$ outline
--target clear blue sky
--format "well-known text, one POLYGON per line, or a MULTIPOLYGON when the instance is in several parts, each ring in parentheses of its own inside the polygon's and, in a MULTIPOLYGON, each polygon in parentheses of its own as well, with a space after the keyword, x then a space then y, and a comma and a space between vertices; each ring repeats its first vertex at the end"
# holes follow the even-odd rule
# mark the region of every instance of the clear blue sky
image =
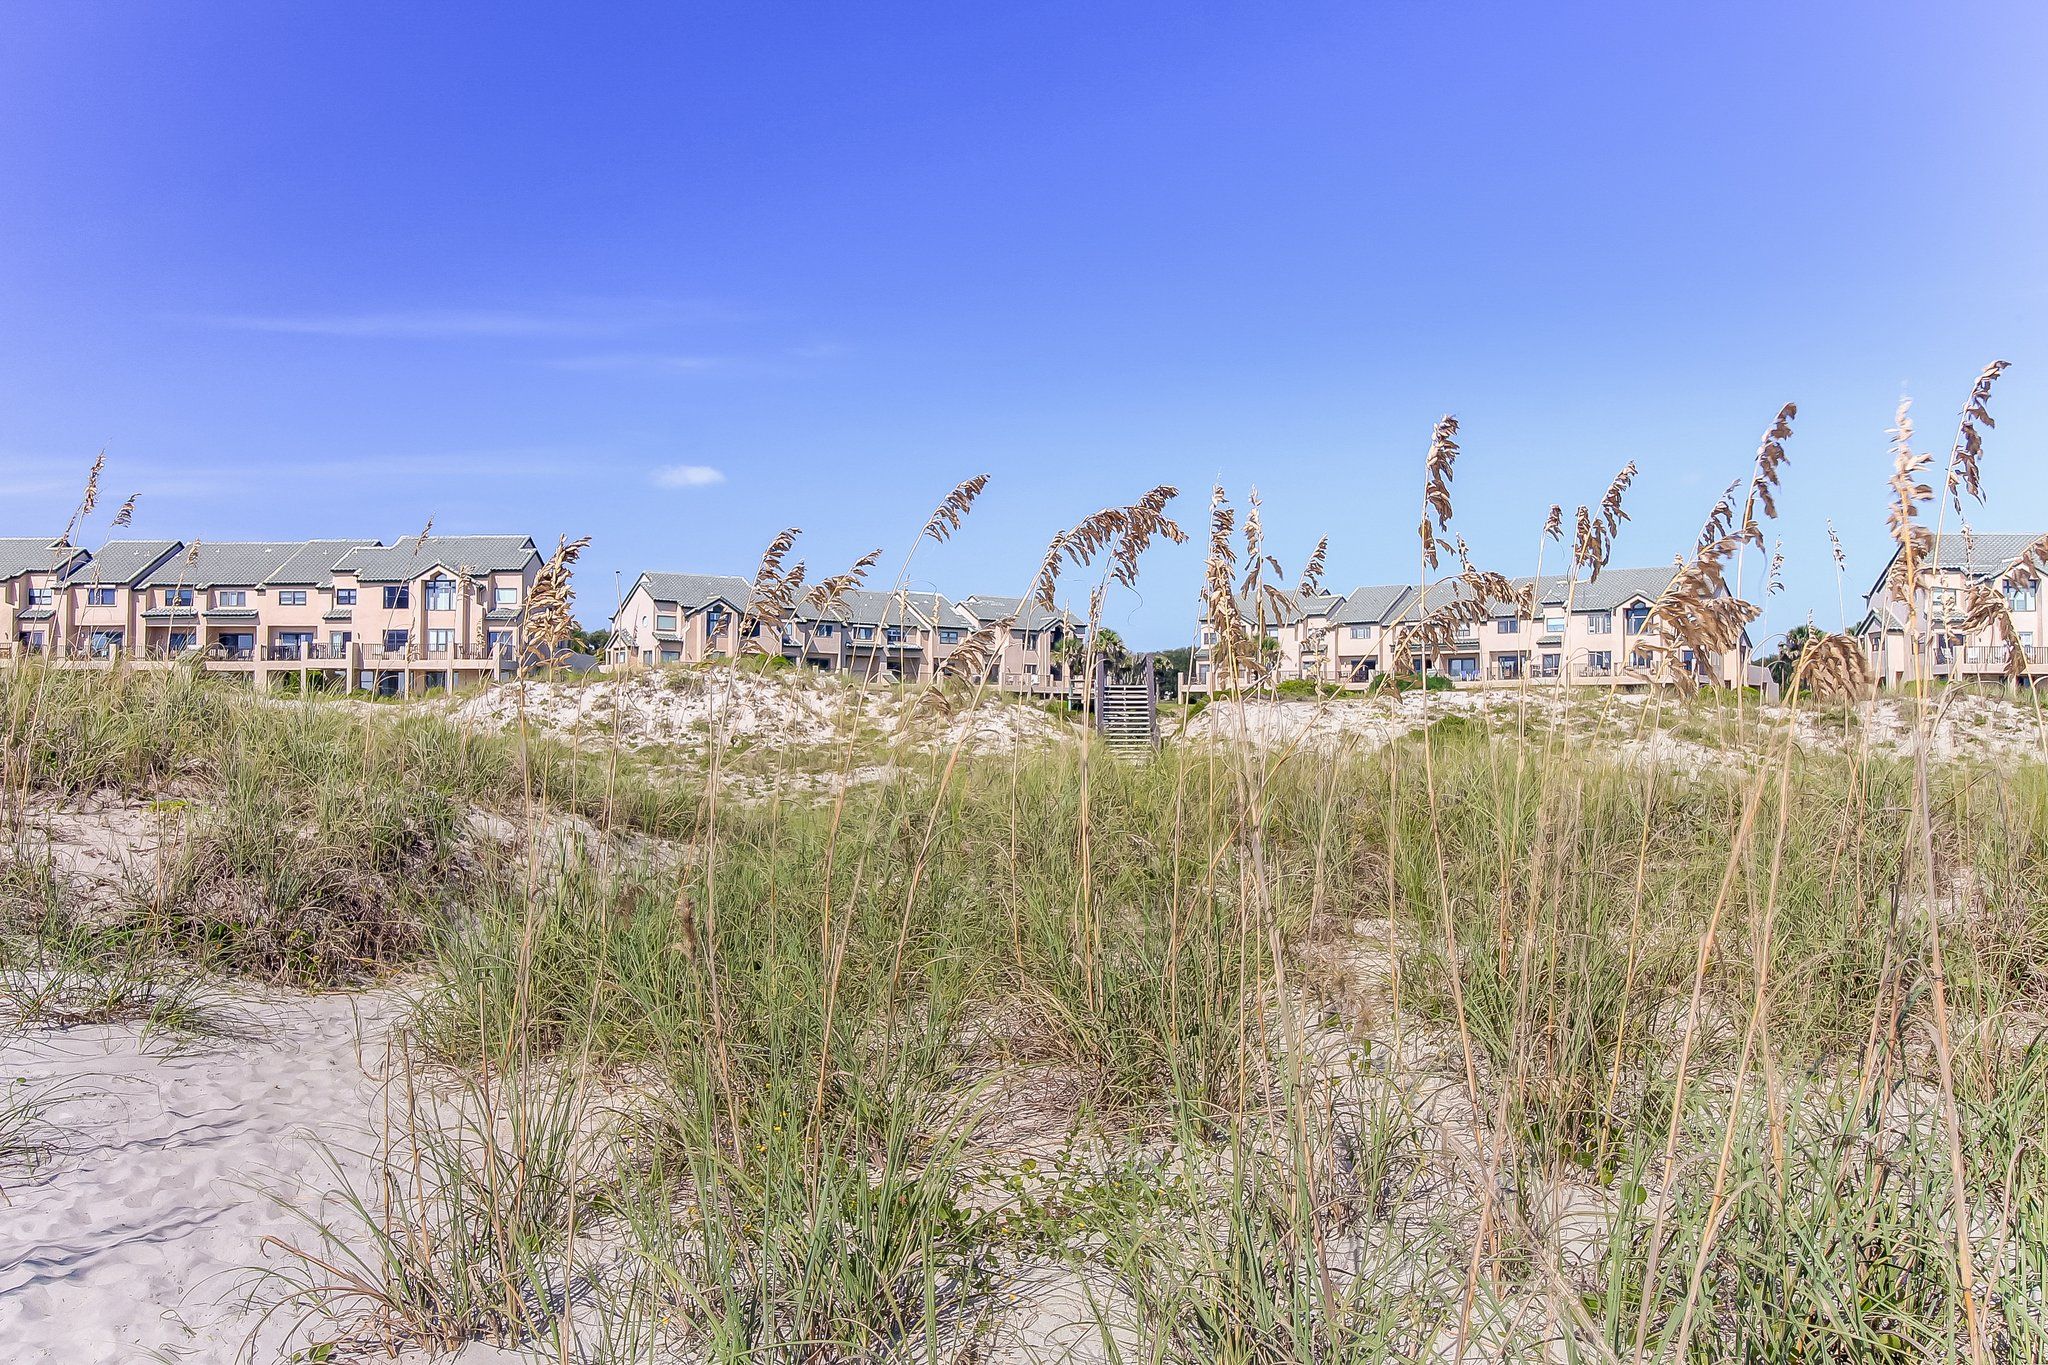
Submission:
MULTIPOLYGON (((1021 590, 1050 532, 1160 481, 1182 486, 1182 519, 1198 533, 1210 482, 1262 489, 1272 547, 1291 568, 1327 532, 1335 586, 1412 576, 1419 462, 1439 412, 1464 420, 1457 524, 1489 567, 1529 572, 1544 507, 1593 500, 1624 459, 1643 466, 1618 560, 1658 564, 1688 544, 1717 489, 1742 471, 1777 404, 1800 402, 1781 528, 1793 568, 1770 624, 1839 619, 1822 518, 1841 526, 1860 589, 1884 555, 1885 430, 1901 392, 1916 395, 1928 444, 1942 449, 1975 371, 1998 355, 2015 362, 1996 399, 1983 530, 2048 528, 2048 10, 2038 4, 729 4, 6 4, 0 92, 0 534, 61 530, 89 459, 105 446, 111 497, 141 491, 136 533, 219 538, 503 530, 594 535, 582 587, 586 620, 608 614, 615 570, 749 570, 772 531, 793 523, 820 571, 880 543, 899 556, 932 503, 966 474, 995 478, 959 539, 919 554, 912 578, 953 592, 1021 590)), ((1110 606, 1109 622, 1147 646, 1186 640, 1199 573, 1200 534, 1110 606)))

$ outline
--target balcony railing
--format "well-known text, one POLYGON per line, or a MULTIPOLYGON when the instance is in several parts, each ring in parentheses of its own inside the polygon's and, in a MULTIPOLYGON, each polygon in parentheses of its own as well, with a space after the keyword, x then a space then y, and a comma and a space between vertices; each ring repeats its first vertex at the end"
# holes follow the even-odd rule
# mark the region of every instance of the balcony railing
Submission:
POLYGON ((263 651, 263 656, 266 660, 291 662, 304 661, 344 661, 349 657, 350 646, 314 643, 300 644, 279 644, 266 647, 263 651))

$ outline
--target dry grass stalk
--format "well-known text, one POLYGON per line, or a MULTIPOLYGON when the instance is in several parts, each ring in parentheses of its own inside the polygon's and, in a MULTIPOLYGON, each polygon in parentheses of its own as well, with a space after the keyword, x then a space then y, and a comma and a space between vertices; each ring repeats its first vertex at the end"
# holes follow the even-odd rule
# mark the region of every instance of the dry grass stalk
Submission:
POLYGON ((522 673, 529 674, 539 667, 554 665, 564 651, 576 625, 574 614, 573 565, 590 542, 588 535, 572 541, 562 536, 555 551, 537 574, 530 593, 526 615, 527 637, 526 657, 522 662, 522 673))
POLYGON ((1667 676, 1671 657, 1681 650, 1692 649, 1696 659, 1709 654, 1727 654, 1739 649, 1747 626, 1761 614, 1757 606, 1730 595, 1725 576, 1728 561, 1749 541, 1746 533, 1727 534, 1697 552, 1691 561, 1680 568, 1648 613, 1640 649, 1658 657, 1667 676))
POLYGON ((1780 471, 1787 458, 1784 442, 1793 434, 1791 424, 1797 413, 1796 404, 1788 403, 1781 408, 1760 442, 1748 494, 1743 511, 1742 528, 1746 538, 1760 549, 1764 544, 1757 512, 1760 506, 1765 518, 1775 520, 1777 513, 1774 494, 1780 483, 1780 471))
POLYGON ((1923 566, 1934 551, 1934 534, 1919 521, 1919 507, 1933 495, 1932 487, 1922 481, 1931 460, 1927 453, 1912 450, 1914 428, 1910 415, 1911 399, 1903 399, 1898 407, 1891 433, 1894 470, 1888 481, 1894 499, 1888 513, 1888 527, 1898 550, 1887 577, 1887 588, 1904 606, 1910 623, 1918 613, 1917 594, 1923 566))
POLYGON ((92 514, 98 503, 100 479, 105 465, 106 455, 103 449, 95 459, 90 469, 80 503, 74 512, 59 543, 63 545, 71 545, 73 536, 82 522, 92 514))
POLYGON ((114 529, 123 529, 131 526, 134 514, 139 498, 139 494, 131 493, 118 510, 111 524, 114 529))
POLYGON ((1203 596, 1204 616, 1216 637, 1212 650, 1213 663, 1219 676, 1234 676, 1234 668, 1247 659, 1249 644, 1244 614, 1236 592, 1235 509, 1230 506, 1220 483, 1211 491, 1209 551, 1205 560, 1203 596))
POLYGON ((1130 505, 1102 509, 1052 538, 1034 581, 1030 597, 1046 610, 1056 610, 1056 584, 1064 566, 1084 567, 1106 551, 1110 561, 1110 576, 1124 586, 1135 587, 1140 556, 1158 537, 1183 544, 1187 535, 1163 510, 1179 490, 1171 485, 1159 485, 1130 505))
POLYGON ((1298 596, 1305 598, 1320 594, 1323 586, 1328 540, 1327 536, 1320 538, 1306 562, 1297 590, 1298 596))
POLYGON ((1561 505, 1553 503, 1550 507, 1544 524, 1543 535, 1554 542, 1562 541, 1563 510, 1561 505))
POLYGON ((847 594, 858 589, 863 585, 868 574, 878 562, 882 552, 878 547, 864 555, 845 572, 828 576, 816 582, 803 599, 805 605, 820 614, 831 614, 837 611, 847 594))
POLYGON ((769 653, 765 640, 771 633, 779 638, 782 628, 796 609, 806 574, 802 561, 785 568, 785 560, 801 531, 792 527, 784 530, 775 537, 765 551, 749 591, 748 600, 741 616, 740 651, 744 653, 769 653))
POLYGON ((2001 589, 1989 581, 1972 583, 1964 601, 1961 628, 1967 636, 1988 631, 2005 651, 2003 671, 2008 678, 2016 679, 2024 675, 2027 669, 2028 655, 2010 610, 2009 602, 2001 589))
POLYGON ((1424 515, 1418 529, 1424 563, 1430 570, 1439 567, 1439 547, 1437 533, 1446 529, 1453 512, 1450 489, 1459 448, 1456 439, 1460 424, 1455 416, 1446 414, 1435 425, 1425 463, 1424 515))
POLYGON ((1988 401, 1994 383, 2010 365, 2009 361, 1995 360, 1978 375, 1963 410, 1947 473, 1946 491, 1954 507, 1960 511, 1964 494, 1982 504, 1981 472, 1982 438, 1979 428, 1995 428, 1995 423, 1988 410, 1988 401))
POLYGON ((1860 701, 1874 693, 1876 678, 1863 640, 1840 632, 1808 636, 1794 667, 1794 686, 1805 685, 1824 701, 1860 701))
POLYGON ((1696 550, 1702 549, 1729 534, 1735 529, 1736 513, 1734 499, 1742 480, 1738 479, 1729 484, 1712 508, 1696 542, 1696 550))
POLYGON ((984 472, 959 483, 933 512, 920 535, 937 543, 943 543, 958 530, 975 501, 988 484, 990 476, 984 472))
POLYGON ((427 541, 431 538, 434 526, 434 519, 430 516, 415 541, 413 548, 413 552, 416 556, 422 552, 427 541))

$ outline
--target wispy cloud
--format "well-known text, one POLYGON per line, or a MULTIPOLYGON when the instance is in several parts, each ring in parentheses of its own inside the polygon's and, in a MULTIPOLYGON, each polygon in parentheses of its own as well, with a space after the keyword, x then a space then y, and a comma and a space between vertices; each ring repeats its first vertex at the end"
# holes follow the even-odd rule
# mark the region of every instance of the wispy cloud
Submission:
POLYGON ((725 479, 724 473, 717 468, 701 465, 679 464, 659 467, 650 472, 650 480, 655 486, 670 489, 685 489, 705 487, 723 483, 725 479))
POLYGON ((602 335, 619 329, 621 324, 584 316, 501 310, 427 309, 357 314, 221 315, 200 319, 207 325, 232 330, 362 339, 516 338, 602 335))
POLYGON ((558 358, 548 363, 554 368, 573 371, 632 371, 676 374, 699 373, 727 367, 733 362, 724 357, 692 354, 637 353, 609 353, 558 358))
POLYGON ((352 311, 303 311, 211 314, 189 319, 201 325, 226 330, 350 339, 555 339, 615 336, 662 326, 731 322, 741 315, 718 303, 650 298, 596 298, 570 297, 543 300, 517 307, 406 307, 352 311))

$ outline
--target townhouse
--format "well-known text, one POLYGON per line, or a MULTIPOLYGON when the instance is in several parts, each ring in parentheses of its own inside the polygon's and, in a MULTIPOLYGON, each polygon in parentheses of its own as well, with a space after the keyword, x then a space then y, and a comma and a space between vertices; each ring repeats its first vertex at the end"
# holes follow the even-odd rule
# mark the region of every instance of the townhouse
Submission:
POLYGON ((62 637, 57 599, 60 577, 83 558, 85 552, 49 538, 0 538, 0 657, 12 657, 24 652, 40 653, 51 649, 62 637))
POLYGON ((1010 619, 1006 637, 991 664, 989 679, 1003 690, 1031 695, 1066 695, 1072 690, 1074 669, 1061 647, 1065 641, 1086 639, 1086 624, 1063 609, 1049 609, 1020 597, 973 594, 956 604, 969 619, 971 631, 1010 619))
MULTIPOLYGON (((1650 686, 1663 666, 1656 653, 1661 640, 1648 626, 1652 608, 1678 570, 1667 568, 1609 569, 1591 584, 1559 575, 1511 580, 1528 602, 1483 602, 1484 619, 1460 625, 1446 642, 1425 652, 1413 646, 1413 626, 1448 603, 1470 600, 1472 590, 1458 578, 1445 578, 1423 589, 1413 585, 1366 585, 1337 597, 1318 596, 1291 601, 1267 627, 1264 657, 1255 671, 1261 679, 1304 679, 1357 689, 1396 669, 1403 640, 1410 641, 1407 670, 1436 672, 1463 687, 1541 679, 1628 689, 1650 686)), ((1690 649, 1673 649, 1670 666, 1705 681, 1731 686, 1747 677, 1748 642, 1729 656, 1696 658, 1690 649)), ((1189 688, 1200 693, 1215 690, 1227 682, 1216 675, 1212 652, 1217 633, 1204 622, 1189 688)))
POLYGON ((608 659, 615 665, 653 666, 687 664, 738 656, 749 648, 780 655, 796 665, 868 678, 913 681, 929 678, 978 628, 1012 617, 1006 638, 991 662, 988 680, 1007 690, 1050 696, 1067 686, 1060 643, 1083 634, 1083 626, 1065 611, 1045 611, 1013 597, 974 595, 955 603, 938 593, 854 590, 824 611, 803 602, 780 627, 780 640, 762 641, 760 624, 745 622, 751 589, 749 581, 735 575, 646 572, 639 575, 613 618, 608 659))
POLYGON ((522 536, 420 537, 390 547, 373 538, 243 542, 112 541, 96 552, 44 542, 0 540, 0 622, 12 653, 36 652, 68 664, 125 658, 144 666, 193 659, 209 671, 246 674, 265 687, 282 674, 398 694, 511 673, 522 659, 525 601, 543 562, 531 538, 522 536))
POLYGON ((1909 604, 1887 585, 1899 557, 1896 549, 1865 595, 1867 612, 1857 629, 1865 640, 1878 685, 1891 688, 1921 678, 2003 680, 2015 664, 2018 676, 2033 684, 2048 676, 2048 606, 2043 600, 2039 573, 2019 561, 2042 533, 1940 534, 1923 567, 1922 584, 1909 604), (1994 625, 1969 631, 1966 621, 1971 590, 1985 585, 2002 595, 2018 640, 2018 659, 1994 625))

